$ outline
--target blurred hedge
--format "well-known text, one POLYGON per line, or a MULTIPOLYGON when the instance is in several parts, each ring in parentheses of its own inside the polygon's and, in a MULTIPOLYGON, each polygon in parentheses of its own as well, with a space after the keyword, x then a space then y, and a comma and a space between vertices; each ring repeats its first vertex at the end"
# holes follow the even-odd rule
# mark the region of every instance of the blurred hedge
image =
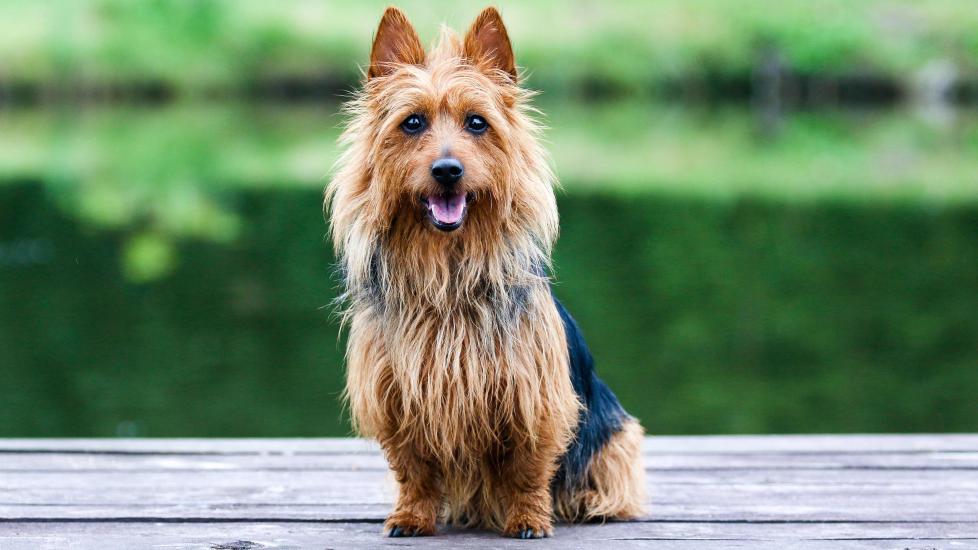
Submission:
POLYGON ((974 431, 978 426, 978 277, 978 209, 974 205, 936 209, 921 205, 873 204, 827 201, 814 204, 795 204, 747 198, 728 202, 649 194, 626 197, 578 193, 561 200, 562 234, 556 253, 557 292, 583 325, 604 376, 653 433, 730 433, 974 431))
MULTIPOLYGON (((917 205, 793 204, 752 199, 720 201, 648 193, 629 197, 580 193, 560 199, 563 232, 556 251, 557 293, 579 320, 593 348, 599 371, 651 433, 936 432, 978 431, 978 240, 978 207, 971 205, 934 209, 917 205)), ((303 436, 348 434, 337 400, 342 384, 342 345, 326 308, 335 292, 318 191, 299 189, 237 192, 224 197, 243 218, 239 239, 230 244, 194 241, 176 242, 174 271, 155 281, 134 285, 119 268, 128 240, 143 228, 101 234, 59 212, 40 185, 0 187, 0 338, 6 383, 0 385, 0 436, 111 436, 120 424, 135 424, 143 436, 303 436), (24 254, 10 247, 21 241, 24 254)))
MULTIPOLYGON (((936 61, 954 67, 965 76, 976 75, 978 52, 978 12, 969 0, 864 0, 777 1, 683 0, 596 2, 539 2, 499 1, 516 46, 519 61, 531 70, 533 85, 555 92, 608 88, 633 92, 679 81, 749 80, 760 50, 777 51, 786 66, 802 73, 875 73, 905 79, 936 61)), ((155 84, 179 93, 250 89, 263 82, 299 79, 328 86, 347 86, 358 78, 357 64, 366 60, 370 38, 387 0, 348 2, 336 0, 86 0, 50 2, 7 0, 0 5, 0 83, 56 87, 155 84)), ((399 3, 415 22, 425 40, 433 39, 440 21, 462 29, 486 3, 408 0, 399 3)))

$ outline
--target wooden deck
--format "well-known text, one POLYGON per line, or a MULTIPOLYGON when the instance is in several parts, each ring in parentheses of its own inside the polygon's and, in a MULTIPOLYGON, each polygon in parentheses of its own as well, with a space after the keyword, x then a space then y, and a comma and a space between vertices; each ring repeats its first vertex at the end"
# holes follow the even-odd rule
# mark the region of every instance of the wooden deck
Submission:
POLYGON ((385 463, 372 443, 348 439, 276 440, 0 440, 0 550, 25 549, 210 548, 214 549, 400 547, 451 548, 518 547, 549 548, 781 549, 786 548, 961 549, 978 548, 978 435, 920 436, 657 437, 646 440, 645 451, 650 497, 649 515, 637 522, 557 527, 556 538, 536 541, 505 540, 492 533, 444 531, 435 539, 388 539, 380 536, 381 523, 391 504, 392 490, 385 463))

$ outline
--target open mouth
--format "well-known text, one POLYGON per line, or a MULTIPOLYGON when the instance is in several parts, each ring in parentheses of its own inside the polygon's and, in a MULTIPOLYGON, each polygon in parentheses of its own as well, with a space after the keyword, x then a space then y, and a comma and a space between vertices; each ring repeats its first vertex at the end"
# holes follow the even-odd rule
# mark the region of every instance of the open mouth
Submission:
POLYGON ((473 193, 457 192, 453 193, 435 193, 420 197, 420 201, 425 205, 428 218, 437 229, 447 232, 453 231, 461 227, 466 217, 468 204, 475 198, 473 193))

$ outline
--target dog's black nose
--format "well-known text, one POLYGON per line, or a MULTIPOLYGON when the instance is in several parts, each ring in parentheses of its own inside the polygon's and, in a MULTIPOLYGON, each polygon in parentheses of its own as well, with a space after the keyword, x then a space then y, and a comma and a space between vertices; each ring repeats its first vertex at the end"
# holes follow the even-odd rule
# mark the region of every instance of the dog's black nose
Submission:
POLYGON ((462 177, 464 170, 460 161, 453 157, 447 157, 436 160, 431 167, 431 173, 434 179, 440 184, 444 186, 451 186, 457 183, 462 177))

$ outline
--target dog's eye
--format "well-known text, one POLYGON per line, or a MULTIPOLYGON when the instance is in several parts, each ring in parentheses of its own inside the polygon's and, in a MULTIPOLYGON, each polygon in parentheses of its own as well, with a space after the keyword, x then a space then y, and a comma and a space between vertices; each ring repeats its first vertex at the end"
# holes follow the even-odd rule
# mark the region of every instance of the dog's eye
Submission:
POLYGON ((484 118, 478 115, 469 115, 466 120, 466 129, 474 134, 483 134, 488 128, 488 123, 484 118))
POLYGON ((409 134, 416 134, 425 129, 427 125, 424 116, 417 114, 413 114, 409 116, 400 124, 403 131, 409 134))

